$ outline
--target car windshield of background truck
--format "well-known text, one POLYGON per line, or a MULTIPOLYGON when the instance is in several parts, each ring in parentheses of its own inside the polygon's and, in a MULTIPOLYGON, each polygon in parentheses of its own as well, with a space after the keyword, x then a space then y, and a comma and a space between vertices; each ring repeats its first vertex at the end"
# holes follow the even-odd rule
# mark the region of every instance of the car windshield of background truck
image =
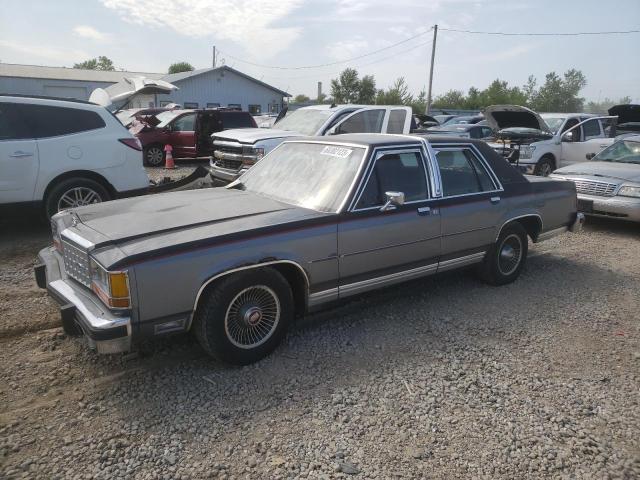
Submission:
POLYGON ((320 128, 329 118, 334 113, 330 110, 310 109, 300 109, 288 114, 281 120, 277 123, 275 128, 301 133, 303 135, 314 136, 320 128))
POLYGON ((344 146, 335 144, 293 143, 284 143, 261 160, 235 182, 229 185, 229 189, 235 187, 287 203, 323 212, 337 212, 345 197, 362 161, 365 149, 361 147, 344 146))

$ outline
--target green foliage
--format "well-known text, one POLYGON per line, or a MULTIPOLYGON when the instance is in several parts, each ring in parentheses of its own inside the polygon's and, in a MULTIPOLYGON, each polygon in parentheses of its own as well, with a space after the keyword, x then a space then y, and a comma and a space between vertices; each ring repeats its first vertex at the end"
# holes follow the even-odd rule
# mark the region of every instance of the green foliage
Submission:
POLYGON ((626 96, 621 98, 617 101, 610 99, 607 96, 604 100, 595 102, 596 101, 591 101, 587 103, 585 108, 585 112, 590 113, 607 114, 608 109, 615 105, 626 104, 630 104, 632 101, 631 97, 626 96))
POLYGON ((168 74, 172 74, 190 71, 194 71, 194 67, 189 63, 184 61, 180 62, 177 62, 170 65, 168 70, 168 74))
POLYGON ((291 103, 296 103, 294 104, 302 103, 306 103, 310 101, 310 98, 307 96, 303 94, 299 94, 297 95, 296 95, 291 103))
POLYGON ((408 86, 405 81, 404 77, 399 77, 394 83, 394 84, 385 91, 380 89, 376 97, 376 104, 387 105, 409 105, 413 100, 413 96, 409 93, 408 86))
POLYGON ((73 68, 78 69, 96 70, 107 71, 116 71, 112 61, 105 56, 99 56, 99 57, 92 59, 79 63, 73 65, 73 68))
POLYGON ((358 73, 355 69, 348 68, 341 72, 338 79, 332 79, 331 84, 331 94, 335 103, 340 103, 355 104, 359 103, 364 104, 370 104, 374 103, 375 97, 375 80, 373 76, 366 76, 360 79, 358 73))

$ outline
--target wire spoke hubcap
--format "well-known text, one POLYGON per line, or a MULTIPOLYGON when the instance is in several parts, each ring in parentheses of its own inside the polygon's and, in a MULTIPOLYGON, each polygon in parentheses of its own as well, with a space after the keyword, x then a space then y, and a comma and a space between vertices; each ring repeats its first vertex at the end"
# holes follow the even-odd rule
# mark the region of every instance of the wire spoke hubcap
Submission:
POLYGON ((504 239, 499 249, 498 268, 503 275, 510 275, 517 269, 521 261, 523 248, 519 235, 511 234, 504 239))
POLYGON ((86 187, 75 187, 65 192, 60 198, 57 206, 59 211, 65 209, 78 207, 96 203, 100 203, 102 199, 96 190, 86 187))
POLYGON ((273 334, 280 320, 281 307, 277 294, 270 288, 264 285, 260 285, 247 288, 238 293, 230 303, 225 316, 225 332, 230 342, 237 347, 245 349, 255 348, 267 341, 273 334))

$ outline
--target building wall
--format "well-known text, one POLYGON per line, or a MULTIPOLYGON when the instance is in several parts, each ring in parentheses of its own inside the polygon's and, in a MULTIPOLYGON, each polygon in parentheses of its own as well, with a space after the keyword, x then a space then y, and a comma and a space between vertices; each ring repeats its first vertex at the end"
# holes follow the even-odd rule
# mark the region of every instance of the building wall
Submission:
POLYGON ((10 77, 0 76, 0 93, 11 94, 47 96, 54 96, 66 98, 73 98, 81 100, 88 100, 91 93, 95 88, 105 88, 113 83, 107 82, 98 82, 71 80, 64 80, 10 77))
POLYGON ((272 111, 279 112, 283 103, 283 98, 280 93, 263 86, 233 72, 223 70, 205 73, 173 82, 180 89, 168 95, 157 95, 159 102, 174 102, 189 108, 191 103, 196 103, 200 109, 217 103, 221 106, 240 105, 243 110, 248 110, 250 105, 259 105, 261 113, 272 111))

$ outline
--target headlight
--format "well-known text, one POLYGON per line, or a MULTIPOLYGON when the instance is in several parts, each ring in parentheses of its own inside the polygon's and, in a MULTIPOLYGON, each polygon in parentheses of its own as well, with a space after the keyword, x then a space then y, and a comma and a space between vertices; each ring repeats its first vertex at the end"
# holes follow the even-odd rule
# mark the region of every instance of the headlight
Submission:
POLYGON ((638 198, 640 198, 640 187, 634 186, 622 186, 619 191, 617 195, 622 196, 638 198))
POLYGON ((536 148, 535 146, 531 145, 522 145, 520 149, 520 153, 519 158, 524 159, 531 159, 536 148))
POLYGON ((256 157, 256 161, 261 159, 264 155, 264 148, 262 147, 255 147, 257 148, 252 148, 252 152, 256 157))
POLYGON ((52 219, 50 223, 51 223, 51 230, 52 234, 53 244, 55 248, 58 252, 62 252, 62 245, 60 235, 58 229, 57 221, 52 219))
POLYGON ((104 268, 92 258, 90 263, 91 275, 91 288, 108 307, 116 309, 126 309, 130 307, 130 298, 128 272, 124 271, 108 271, 104 268))

